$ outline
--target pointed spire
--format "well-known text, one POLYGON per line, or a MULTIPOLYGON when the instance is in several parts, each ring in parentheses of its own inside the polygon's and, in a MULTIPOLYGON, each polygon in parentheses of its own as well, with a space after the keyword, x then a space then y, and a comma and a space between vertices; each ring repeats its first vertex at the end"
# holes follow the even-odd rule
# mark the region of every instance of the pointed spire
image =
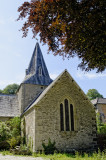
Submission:
POLYGON ((38 43, 37 41, 35 48, 30 62, 29 65, 28 69, 26 71, 26 75, 24 80, 23 83, 35 84, 42 85, 49 85, 52 81, 50 78, 45 62, 40 48, 38 43))

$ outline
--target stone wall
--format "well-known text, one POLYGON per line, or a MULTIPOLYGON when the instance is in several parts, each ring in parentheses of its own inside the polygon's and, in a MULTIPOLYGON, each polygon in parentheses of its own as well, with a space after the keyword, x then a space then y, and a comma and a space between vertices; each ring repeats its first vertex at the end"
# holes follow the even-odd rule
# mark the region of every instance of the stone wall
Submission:
POLYGON ((13 117, 20 116, 20 114, 18 104, 18 96, 16 95, 5 95, 1 94, 0 97, 0 116, 3 121, 4 117, 3 119, 4 116, 7 120, 10 116, 10 118, 13 117))
POLYGON ((22 136, 23 137, 26 139, 27 146, 32 147, 33 151, 35 151, 35 109, 32 110, 27 112, 27 113, 23 118, 22 116, 21 123, 21 128, 22 134, 21 132, 22 136))
POLYGON ((9 120, 14 117, 0 117, 0 121, 4 122, 9 120))
POLYGON ((43 141, 46 145, 48 143, 49 137, 53 143, 55 140, 57 149, 61 151, 66 151, 70 152, 74 149, 78 150, 81 149, 95 149, 97 146, 96 125, 96 117, 94 109, 92 105, 84 94, 79 87, 73 80, 73 79, 69 78, 67 74, 64 73, 60 78, 55 84, 46 94, 41 100, 35 107, 36 111, 35 114, 35 124, 36 128, 35 132, 36 150, 42 150, 42 143, 43 141), (66 97, 69 101, 69 102, 73 104, 74 108, 74 112, 75 130, 73 131, 60 131, 60 103, 62 103, 66 97))
POLYGON ((19 90, 18 95, 19 107, 22 114, 24 110, 26 107, 28 107, 29 104, 37 97, 39 93, 43 91, 47 86, 36 85, 30 84, 21 84, 21 86, 19 90))

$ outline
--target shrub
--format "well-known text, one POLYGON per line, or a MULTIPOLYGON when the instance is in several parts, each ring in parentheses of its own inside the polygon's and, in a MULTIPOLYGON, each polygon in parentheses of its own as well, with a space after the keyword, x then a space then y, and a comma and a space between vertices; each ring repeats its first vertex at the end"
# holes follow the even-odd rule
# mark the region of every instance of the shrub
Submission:
POLYGON ((98 143, 98 147, 102 152, 105 148, 106 150, 106 124, 103 124, 101 121, 100 115, 98 112, 96 116, 97 120, 97 134, 98 140, 97 138, 98 143))
POLYGON ((0 141, 0 150, 8 150, 10 148, 10 144, 6 141, 0 141))
POLYGON ((5 123, 7 123, 7 124, 10 128, 12 135, 12 136, 16 136, 17 134, 17 136, 21 134, 21 119, 19 117, 15 117, 13 118, 5 123))
POLYGON ((44 153, 47 154, 54 154, 55 150, 56 152, 55 141, 52 143, 50 139, 50 137, 47 145, 44 144, 46 143, 42 143, 42 145, 44 149, 44 153))
POLYGON ((15 146, 20 145, 21 141, 21 136, 15 136, 17 137, 13 137, 8 140, 8 144, 9 143, 11 148, 15 148, 15 146))
POLYGON ((6 124, 5 122, 1 122, 0 120, 0 143, 1 141, 5 141, 12 135, 10 133, 10 129, 6 124))
POLYGON ((21 126, 20 128, 21 121, 19 117, 16 117, 8 121, 4 122, 0 122, 0 147, 1 145, 0 149, 8 149, 9 147, 14 148, 15 146, 20 144, 21 142, 21 126))

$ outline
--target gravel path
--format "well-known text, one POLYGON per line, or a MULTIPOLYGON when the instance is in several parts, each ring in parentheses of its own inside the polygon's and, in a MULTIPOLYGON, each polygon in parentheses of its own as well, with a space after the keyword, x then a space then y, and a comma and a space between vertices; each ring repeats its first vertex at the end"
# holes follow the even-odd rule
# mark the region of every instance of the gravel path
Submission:
POLYGON ((35 157, 37 158, 30 157, 18 156, 14 156, 6 155, 4 156, 0 154, 0 160, 47 160, 40 157, 35 157))

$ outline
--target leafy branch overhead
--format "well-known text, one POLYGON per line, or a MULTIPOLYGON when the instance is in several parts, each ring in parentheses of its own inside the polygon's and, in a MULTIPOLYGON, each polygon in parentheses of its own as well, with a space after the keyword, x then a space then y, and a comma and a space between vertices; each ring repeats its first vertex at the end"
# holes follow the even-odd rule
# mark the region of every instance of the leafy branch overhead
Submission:
POLYGON ((106 10, 105 12, 106 5, 105 0, 99 1, 101 0, 79 0, 81 1, 75 0, 39 0, 34 0, 30 2, 25 2, 19 7, 18 12, 20 12, 20 14, 18 20, 25 18, 26 18, 26 20, 22 28, 23 33, 23 37, 26 37, 30 28, 31 28, 33 33, 33 37, 35 37, 38 33, 40 37, 40 39, 44 44, 47 43, 49 47, 49 51, 53 51, 54 55, 59 55, 70 58, 71 57, 76 56, 76 55, 82 60, 79 66, 82 70, 84 70, 88 71, 92 69, 97 69, 97 72, 101 72, 105 70, 106 68, 106 44, 105 46, 106 32, 105 30, 106 26, 105 22, 106 10))

